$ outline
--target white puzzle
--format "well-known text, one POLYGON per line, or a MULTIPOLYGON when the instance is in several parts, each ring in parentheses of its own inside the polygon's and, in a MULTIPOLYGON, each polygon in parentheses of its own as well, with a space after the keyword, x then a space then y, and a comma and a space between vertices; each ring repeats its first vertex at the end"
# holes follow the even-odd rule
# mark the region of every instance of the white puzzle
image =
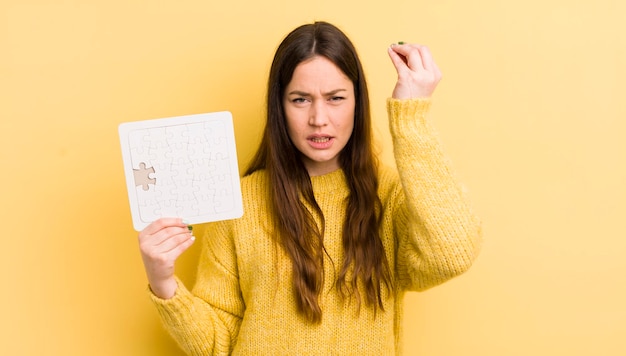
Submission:
POLYGON ((153 221, 161 217, 180 217, 192 224, 237 218, 242 216, 243 211, 232 116, 230 112, 218 112, 159 119, 122 123, 119 127, 119 132, 127 187, 134 230, 140 231, 153 221))

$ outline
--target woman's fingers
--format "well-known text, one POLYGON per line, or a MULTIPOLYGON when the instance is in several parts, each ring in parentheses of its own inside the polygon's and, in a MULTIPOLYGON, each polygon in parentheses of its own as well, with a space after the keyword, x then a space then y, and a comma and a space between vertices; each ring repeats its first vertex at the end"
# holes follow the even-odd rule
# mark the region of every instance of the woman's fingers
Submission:
POLYGON ((430 72, 434 72, 436 68, 436 66, 431 53, 428 47, 426 46, 420 45, 416 47, 419 53, 420 64, 423 69, 430 72))
POLYGON ((145 244, 153 246, 158 246, 163 244, 167 242, 167 240, 174 236, 182 234, 191 234, 187 227, 182 227, 174 226, 172 227, 165 227, 159 230, 153 234, 145 234, 140 237, 140 244, 143 245, 145 244))
POLYGON ((139 233, 139 240, 140 246, 145 246, 146 244, 153 245, 158 245, 162 243, 170 236, 176 235, 176 234, 188 232, 188 225, 183 222, 182 219, 176 218, 161 218, 148 225, 144 230, 139 233))
POLYGON ((140 248, 146 269, 149 275, 162 277, 173 274, 174 263, 179 256, 192 245, 195 239, 189 227, 181 219, 163 218, 152 223, 139 233, 139 242, 140 248))
POLYGON ((141 231, 140 235, 152 235, 161 230, 168 227, 174 226, 183 227, 187 226, 182 219, 178 218, 161 218, 148 225, 145 229, 141 231))
POLYGON ((434 90, 441 78, 441 72, 436 64, 428 47, 417 44, 399 44, 390 46, 388 53, 398 73, 398 80, 393 92, 393 97, 401 99, 431 96, 434 90))
POLYGON ((420 70, 425 70, 424 65, 422 61, 420 49, 423 46, 416 44, 395 44, 390 47, 390 51, 395 54, 403 60, 405 67, 411 70, 415 71, 420 70))
POLYGON ((162 218, 152 223, 139 233, 139 241, 140 249, 146 272, 151 289, 156 296, 166 299, 172 297, 178 287, 174 277, 175 261, 194 243, 195 239, 189 226, 180 219, 174 218, 162 218))
MULTIPOLYGON (((178 231, 174 233, 167 235, 164 238, 160 239, 160 242, 154 245, 154 250, 160 253, 169 254, 176 251, 181 249, 181 245, 191 244, 195 238, 189 230, 185 228, 183 231, 178 231)), ((179 254, 174 253, 174 256, 177 257, 187 248, 184 248, 179 254)))
POLYGON ((392 46, 388 48, 388 53, 395 67, 397 72, 400 73, 400 72, 408 69, 408 64, 407 66, 406 58, 397 52, 393 45, 392 46))
POLYGON ((407 68, 413 71, 419 71, 424 70, 430 72, 438 72, 439 70, 433 58, 431 51, 427 46, 416 44, 403 44, 401 45, 393 45, 389 48, 390 56, 393 56, 392 60, 398 69, 398 63, 395 62, 393 57, 402 58, 404 63, 407 68))

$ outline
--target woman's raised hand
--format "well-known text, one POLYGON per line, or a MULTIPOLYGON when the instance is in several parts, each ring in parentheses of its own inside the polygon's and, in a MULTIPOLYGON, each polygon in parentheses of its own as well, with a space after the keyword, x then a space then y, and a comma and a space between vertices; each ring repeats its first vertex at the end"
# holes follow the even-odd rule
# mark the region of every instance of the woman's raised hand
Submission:
POLYGON ((188 225, 178 218, 161 218, 152 223, 139 233, 139 245, 145 269, 152 292, 158 297, 164 299, 168 299, 174 296, 178 287, 174 275, 174 265, 177 258, 192 245, 195 239, 188 225))
POLYGON ((426 98, 430 97, 433 93, 442 76, 440 71, 433 59, 429 50, 426 46, 415 44, 394 44, 388 48, 388 53, 396 69, 399 78, 393 91, 392 97, 397 99, 426 98))

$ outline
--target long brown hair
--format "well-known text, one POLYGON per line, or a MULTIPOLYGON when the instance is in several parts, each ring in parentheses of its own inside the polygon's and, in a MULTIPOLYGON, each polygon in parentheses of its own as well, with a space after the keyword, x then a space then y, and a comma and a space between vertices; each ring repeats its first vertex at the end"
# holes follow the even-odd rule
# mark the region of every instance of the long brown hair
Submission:
POLYGON ((293 269, 293 283, 298 309, 311 323, 321 322, 322 312, 318 300, 324 281, 324 216, 314 197, 310 178, 301 158, 301 154, 289 139, 283 105, 284 91, 291 80, 294 71, 300 63, 315 56, 323 56, 333 62, 353 82, 356 100, 353 131, 351 137, 339 156, 340 165, 344 172, 350 191, 348 199, 342 240, 345 256, 335 284, 342 297, 354 297, 360 307, 362 297, 359 292, 359 283, 365 291, 364 301, 370 307, 383 309, 382 285, 389 291, 391 283, 391 275, 379 233, 382 205, 378 196, 377 161, 373 152, 371 123, 368 92, 363 69, 354 47, 345 34, 336 27, 326 22, 317 22, 301 26, 289 33, 278 47, 270 70, 267 99, 267 120, 259 148, 244 175, 263 169, 267 171, 270 184, 270 200, 278 241, 291 260, 293 269), (321 227, 316 224, 315 216, 321 221, 321 227))

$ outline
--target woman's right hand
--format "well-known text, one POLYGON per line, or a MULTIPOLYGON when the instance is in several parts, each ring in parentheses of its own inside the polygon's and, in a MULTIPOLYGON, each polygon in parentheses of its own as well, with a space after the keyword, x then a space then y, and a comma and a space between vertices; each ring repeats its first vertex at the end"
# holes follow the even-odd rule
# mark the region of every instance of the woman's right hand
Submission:
POLYGON ((178 287, 177 283, 174 277, 174 267, 176 259, 194 243, 195 239, 188 225, 179 218, 160 218, 149 225, 139 233, 139 244, 142 257, 147 276, 152 292, 158 297, 164 299, 168 299, 174 296, 178 287))
POLYGON ((394 44, 388 48, 389 55, 396 69, 398 76, 397 82, 391 97, 398 99, 425 98, 431 97, 434 91, 442 77, 441 73, 431 54, 430 50, 426 46, 415 44, 394 44))

